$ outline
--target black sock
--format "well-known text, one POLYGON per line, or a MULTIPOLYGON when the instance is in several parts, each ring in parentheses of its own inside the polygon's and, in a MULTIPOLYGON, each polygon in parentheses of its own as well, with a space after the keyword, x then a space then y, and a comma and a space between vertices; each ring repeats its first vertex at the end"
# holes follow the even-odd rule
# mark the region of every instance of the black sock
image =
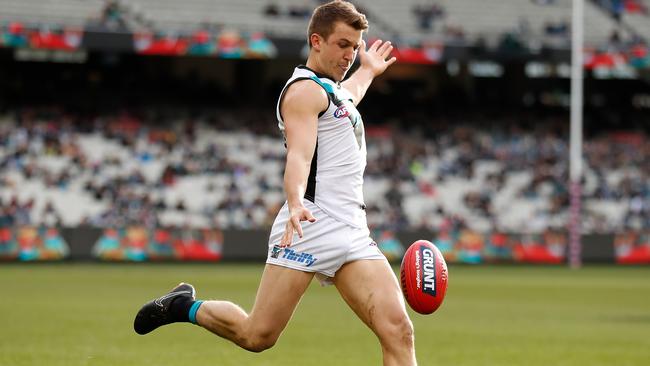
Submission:
POLYGON ((190 310, 195 301, 190 298, 183 296, 173 300, 170 306, 170 313, 174 322, 190 322, 189 315, 190 310))

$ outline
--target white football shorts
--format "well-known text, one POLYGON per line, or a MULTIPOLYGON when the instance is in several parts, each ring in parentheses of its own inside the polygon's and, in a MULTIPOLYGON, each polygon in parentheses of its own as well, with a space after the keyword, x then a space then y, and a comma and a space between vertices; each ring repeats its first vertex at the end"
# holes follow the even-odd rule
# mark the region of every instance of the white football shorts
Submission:
POLYGON ((304 205, 317 220, 313 223, 306 221, 300 222, 304 233, 301 239, 295 231, 291 246, 284 248, 280 247, 281 238, 285 230, 289 215, 287 203, 281 208, 273 224, 269 239, 269 249, 266 263, 276 265, 307 272, 314 272, 323 286, 332 284, 332 279, 340 267, 346 263, 358 260, 387 260, 377 246, 376 242, 372 239, 368 227, 357 228, 337 220, 328 215, 312 202, 305 200, 304 205))

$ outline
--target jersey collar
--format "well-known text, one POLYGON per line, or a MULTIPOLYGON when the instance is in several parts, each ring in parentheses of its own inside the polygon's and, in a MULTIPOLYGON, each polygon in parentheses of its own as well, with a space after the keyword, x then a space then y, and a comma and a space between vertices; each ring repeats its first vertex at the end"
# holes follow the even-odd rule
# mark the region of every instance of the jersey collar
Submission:
POLYGON ((298 68, 308 70, 315 74, 318 78, 326 78, 332 81, 338 85, 339 85, 339 82, 333 80, 335 79, 326 74, 320 73, 313 70, 305 65, 300 65, 296 67, 298 68))

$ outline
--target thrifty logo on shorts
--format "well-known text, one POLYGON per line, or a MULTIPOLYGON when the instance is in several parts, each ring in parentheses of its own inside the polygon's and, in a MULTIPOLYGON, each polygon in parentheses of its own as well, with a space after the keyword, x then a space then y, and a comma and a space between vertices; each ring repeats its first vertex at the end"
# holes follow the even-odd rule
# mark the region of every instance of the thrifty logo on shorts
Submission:
MULTIPOLYGON (((318 260, 312 254, 306 253, 297 252, 289 248, 284 248, 284 253, 282 258, 299 263, 304 263, 308 267, 314 264, 318 260)), ((271 255, 275 254, 275 249, 273 254, 271 255)))

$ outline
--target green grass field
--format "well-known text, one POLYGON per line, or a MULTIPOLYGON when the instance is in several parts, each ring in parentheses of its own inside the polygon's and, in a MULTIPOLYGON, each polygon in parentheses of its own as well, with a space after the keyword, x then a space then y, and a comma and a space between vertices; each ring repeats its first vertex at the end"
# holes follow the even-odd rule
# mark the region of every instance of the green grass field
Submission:
MULTIPOLYGON (((262 265, 3 265, 0 270, 3 293, 0 297, 0 365, 256 365, 381 365, 380 352, 375 338, 344 304, 333 287, 323 288, 314 283, 303 299, 293 319, 275 347, 261 354, 248 353, 194 325, 178 324, 164 327, 147 336, 137 336, 132 329, 133 316, 142 304, 183 280, 195 284, 199 298, 220 298, 232 300, 250 310, 262 265)), ((587 267, 578 271, 555 267, 479 267, 451 266, 449 287, 445 303, 435 314, 427 316, 412 314, 416 332, 417 355, 420 365, 609 365, 650 365, 650 268, 587 267)))

